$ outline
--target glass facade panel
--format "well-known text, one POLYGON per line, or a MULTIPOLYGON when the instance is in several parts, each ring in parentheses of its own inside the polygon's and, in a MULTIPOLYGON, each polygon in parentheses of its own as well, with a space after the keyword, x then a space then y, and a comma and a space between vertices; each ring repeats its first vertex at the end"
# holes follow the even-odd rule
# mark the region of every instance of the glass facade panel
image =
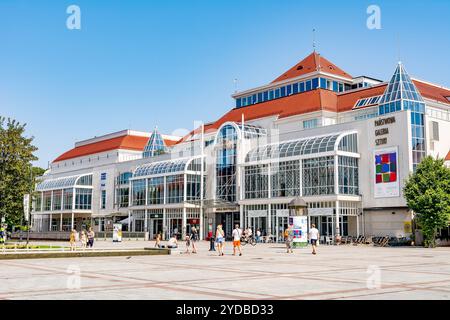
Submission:
POLYGON ((236 174, 237 138, 238 138, 236 130, 232 125, 227 125, 222 127, 218 135, 217 144, 218 148, 216 152, 216 194, 217 198, 232 202, 236 202, 236 174))
POLYGON ((182 203, 184 200, 184 176, 182 175, 175 175, 173 176, 169 176, 166 178, 167 188, 167 203, 182 203))
POLYGON ((61 210, 62 200, 62 190, 54 190, 53 193, 53 197, 52 210, 61 210))
POLYGON ((358 159, 350 157, 338 156, 339 180, 339 193, 342 194, 359 195, 359 184, 358 179, 359 175, 358 168, 358 159))
POLYGON ((156 178, 152 178, 148 179, 148 187, 147 191, 148 193, 147 200, 147 204, 150 205, 156 205, 163 204, 164 202, 164 177, 154 177, 156 178))
POLYGON ((272 197, 281 197, 300 196, 300 163, 297 159, 297 161, 291 161, 275 163, 271 164, 271 187, 272 197))
POLYGON ((136 180, 132 181, 132 203, 134 206, 138 206, 145 205, 145 198, 146 180, 144 179, 139 179, 141 180, 136 180))
POLYGON ((302 164, 303 184, 302 188, 304 196, 323 195, 330 194, 334 194, 334 157, 330 156, 331 157, 323 157, 308 159, 304 159, 302 164))
POLYGON ((269 197, 268 196, 268 178, 267 165, 257 165, 255 166, 251 166, 245 167, 244 177, 245 181, 245 199, 265 198, 269 197))
POLYGON ((63 198, 64 210, 72 210, 73 204, 73 189, 64 189, 63 192, 63 198))
POLYGON ((91 210, 92 206, 92 189, 76 188, 75 197, 75 209, 82 210, 91 210))
POLYGON ((51 191, 47 191, 43 193, 43 211, 50 211, 51 209, 51 197, 52 193, 51 191))

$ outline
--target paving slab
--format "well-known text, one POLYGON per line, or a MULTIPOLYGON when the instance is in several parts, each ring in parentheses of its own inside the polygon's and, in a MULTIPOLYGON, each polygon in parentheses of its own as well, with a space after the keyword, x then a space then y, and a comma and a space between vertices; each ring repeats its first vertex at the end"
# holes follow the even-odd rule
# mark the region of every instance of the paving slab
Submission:
MULTIPOLYGON (((260 300, 273 299, 389 299, 450 299, 450 248, 439 248, 433 249, 409 247, 398 248, 363 246, 319 246, 318 255, 312 255, 309 248, 294 250, 294 254, 287 254, 281 244, 259 244, 254 247, 247 246, 243 248, 243 256, 233 256, 230 242, 226 244, 224 257, 209 251, 209 243, 203 241, 198 244, 198 254, 184 254, 184 245, 165 256, 101 257, 91 257, 0 261, 0 299, 84 299, 88 300, 105 299, 117 300, 130 299, 208 299, 217 300, 240 299, 260 300)), ((96 241, 96 249, 129 249, 155 246, 153 242, 132 240, 119 243, 96 241)))

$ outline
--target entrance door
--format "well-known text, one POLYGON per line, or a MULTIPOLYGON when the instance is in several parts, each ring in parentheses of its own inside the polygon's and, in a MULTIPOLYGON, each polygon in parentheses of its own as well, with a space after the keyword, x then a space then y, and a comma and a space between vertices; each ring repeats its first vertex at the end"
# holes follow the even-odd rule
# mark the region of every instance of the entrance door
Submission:
MULTIPOLYGON (((230 240, 232 237, 232 231, 234 228, 235 224, 240 224, 239 219, 239 213, 231 212, 228 212, 224 213, 220 213, 216 214, 216 228, 218 224, 222 224, 222 227, 225 234, 226 239, 230 240)), ((213 233, 215 236, 215 230, 214 228, 213 233)))
POLYGON ((256 235, 256 231, 259 229, 260 230, 262 235, 266 235, 267 233, 267 217, 250 217, 249 220, 249 225, 252 229, 254 235, 256 235))
POLYGON ((151 219, 151 224, 150 237, 153 239, 157 237, 155 236, 159 233, 163 234, 162 233, 163 229, 163 220, 161 219, 151 219))
POLYGON ((276 241, 279 242, 283 242, 284 240, 284 229, 285 231, 288 227, 288 217, 277 217, 276 234, 276 241))

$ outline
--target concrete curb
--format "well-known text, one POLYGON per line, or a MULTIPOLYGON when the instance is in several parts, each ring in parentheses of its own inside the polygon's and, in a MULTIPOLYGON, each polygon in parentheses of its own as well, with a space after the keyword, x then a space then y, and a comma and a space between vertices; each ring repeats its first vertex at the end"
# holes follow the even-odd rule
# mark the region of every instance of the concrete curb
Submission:
POLYGON ((24 252, 20 253, 16 252, 8 253, 0 253, 0 260, 27 259, 35 259, 58 258, 69 258, 92 257, 102 257, 125 256, 136 256, 159 255, 168 255, 172 254, 170 249, 147 248, 142 248, 144 249, 116 250, 115 250, 71 251, 37 252, 24 252))

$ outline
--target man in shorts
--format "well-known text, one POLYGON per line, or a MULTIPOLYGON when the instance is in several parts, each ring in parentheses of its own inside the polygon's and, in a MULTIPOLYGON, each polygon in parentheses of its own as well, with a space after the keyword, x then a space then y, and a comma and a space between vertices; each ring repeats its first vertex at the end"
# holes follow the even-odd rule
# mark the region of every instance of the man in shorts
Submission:
POLYGON ((232 233, 233 239, 233 255, 236 255, 236 250, 237 248, 239 252, 239 256, 242 256, 241 247, 241 242, 240 240, 242 236, 242 230, 240 229, 238 223, 237 225, 236 223, 235 228, 232 233))
POLYGON ((314 255, 316 254, 316 250, 317 242, 319 238, 319 231, 316 227, 315 224, 312 224, 309 233, 309 237, 312 247, 313 250, 312 253, 314 255))

